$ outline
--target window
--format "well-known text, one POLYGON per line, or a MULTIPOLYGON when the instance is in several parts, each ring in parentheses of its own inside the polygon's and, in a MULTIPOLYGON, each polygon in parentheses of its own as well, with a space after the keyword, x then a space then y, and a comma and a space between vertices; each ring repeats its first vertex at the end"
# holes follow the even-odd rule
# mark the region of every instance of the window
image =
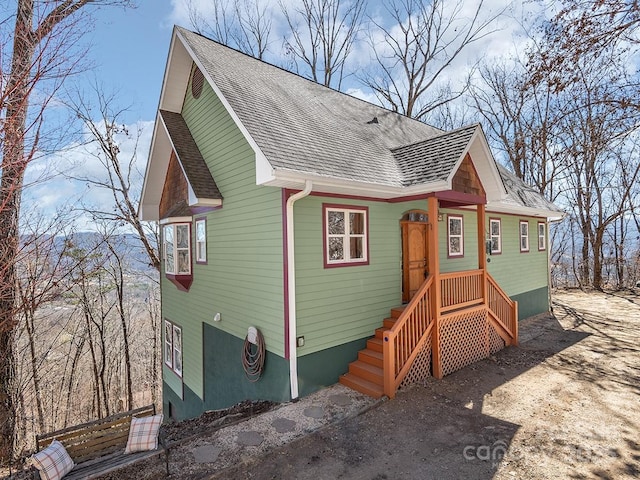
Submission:
POLYGON ((529 252, 529 226, 528 221, 520 221, 519 227, 520 235, 520 252, 529 252))
POLYGON ((176 275, 191 275, 190 231, 190 224, 185 223, 183 224, 173 224, 165 225, 163 231, 163 245, 165 264, 165 273, 176 275))
POLYGON ((361 207, 345 207, 329 205, 323 205, 324 215, 324 229, 325 267, 334 266, 359 265, 368 264, 368 247, 367 234, 368 230, 367 219, 368 209, 361 207))
POLYGON ((543 252, 546 248, 546 224, 543 222, 539 222, 538 225, 538 250, 543 252))
POLYGON ((198 263, 207 263, 206 237, 206 219, 198 219, 195 223, 195 239, 196 261, 198 263))
POLYGON ((164 360, 164 364, 182 378, 182 331, 180 327, 165 319, 164 360))
POLYGON ((501 242, 502 244, 501 235, 501 219, 490 219, 490 254, 501 254, 501 242))
POLYGON ((463 234, 463 217, 456 215, 448 215, 448 257, 461 257, 464 255, 463 234))
POLYGON ((177 375, 182 376, 182 332, 180 327, 173 325, 173 370, 177 375))
POLYGON ((173 337, 172 324, 168 321, 165 320, 165 324, 164 361, 169 368, 173 368, 173 337))

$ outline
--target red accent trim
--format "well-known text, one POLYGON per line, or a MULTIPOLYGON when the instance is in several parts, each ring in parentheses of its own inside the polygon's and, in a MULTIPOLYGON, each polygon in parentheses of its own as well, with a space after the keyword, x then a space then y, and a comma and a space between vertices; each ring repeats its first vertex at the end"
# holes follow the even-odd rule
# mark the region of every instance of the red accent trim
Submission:
POLYGON ((530 236, 529 221, 527 220, 522 220, 522 218, 519 222, 518 236, 520 249, 520 253, 526 253, 530 252, 530 236), (522 234, 521 225, 524 223, 528 224, 527 225, 527 240, 528 248, 526 249, 522 249, 522 234))
POLYGON ((193 279, 193 275, 189 274, 190 275, 183 275, 165 274, 166 278, 170 281, 181 291, 187 292, 192 284, 193 279))
POLYGON ((546 222, 537 221, 537 228, 536 235, 538 246, 538 251, 546 251, 547 243, 547 226, 546 222), (540 224, 545 226, 544 236, 545 242, 545 246, 544 248, 540 248, 540 237, 539 228, 540 224))
POLYGON ((491 252, 490 254, 491 256, 496 255, 501 255, 502 253, 502 231, 501 218, 490 217, 489 220, 489 224, 490 242, 491 240, 491 221, 498 221, 500 225, 500 231, 499 242, 500 250, 497 252, 491 252))
POLYGON ((429 196, 434 196, 440 200, 441 206, 443 208, 449 208, 444 204, 463 205, 471 205, 486 204, 487 202, 486 197, 478 195, 468 194, 451 190, 436 192, 429 196))
POLYGON ((206 213, 222 209, 224 207, 221 205, 219 206, 195 206, 189 207, 192 213, 192 215, 197 215, 206 213))
POLYGON ((447 214, 447 258, 450 259, 464 258, 464 216, 462 215, 451 214, 447 214), (461 236, 460 234, 461 242, 461 246, 462 254, 453 254, 455 255, 450 254, 450 225, 449 220, 452 218, 457 218, 461 220, 461 236))
POLYGON ((322 224, 323 246, 323 257, 324 269, 368 265, 370 261, 369 215, 369 207, 340 204, 332 204, 322 203, 322 224), (326 219, 326 211, 333 208, 336 209, 345 209, 365 212, 365 231, 366 253, 366 260, 355 262, 351 262, 329 263, 327 257, 327 242, 326 219))
POLYGON ((201 217, 199 218, 195 218, 193 222, 194 227, 193 238, 194 254, 195 264, 203 265, 207 265, 208 263, 207 246, 208 242, 207 235, 207 230, 206 225, 207 221, 206 217, 201 217), (200 220, 205 222, 205 261, 199 261, 197 258, 198 253, 197 250, 197 224, 200 220))
POLYGON ((290 332, 289 292, 288 259, 287 230, 287 223, 286 206, 288 198, 294 191, 287 189, 282 189, 282 222, 283 256, 283 267, 284 309, 284 347, 285 359, 290 359, 290 353, 289 340, 290 332))
POLYGON ((385 202, 390 203, 399 203, 418 200, 421 200, 429 198, 429 196, 433 196, 434 195, 430 193, 426 193, 424 194, 419 194, 407 196, 400 197, 396 197, 389 199, 384 200, 385 202))

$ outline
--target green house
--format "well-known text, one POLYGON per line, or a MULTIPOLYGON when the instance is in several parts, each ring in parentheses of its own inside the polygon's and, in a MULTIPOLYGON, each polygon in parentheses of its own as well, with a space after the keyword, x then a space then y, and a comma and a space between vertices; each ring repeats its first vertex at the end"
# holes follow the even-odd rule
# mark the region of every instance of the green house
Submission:
POLYGON ((339 381, 373 396, 392 395, 403 384, 431 374, 439 378, 508 345, 517 344, 517 320, 549 310, 547 221, 562 216, 558 209, 495 162, 479 124, 446 132, 321 85, 231 49, 178 26, 174 28, 140 205, 142 219, 160 222, 162 246, 163 387, 165 415, 181 420, 248 399, 288 401, 339 381))

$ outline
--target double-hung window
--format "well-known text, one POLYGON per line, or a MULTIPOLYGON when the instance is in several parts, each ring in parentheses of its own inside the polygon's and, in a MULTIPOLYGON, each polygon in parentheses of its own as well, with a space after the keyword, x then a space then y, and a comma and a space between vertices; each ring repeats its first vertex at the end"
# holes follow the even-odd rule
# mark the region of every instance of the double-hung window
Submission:
POLYGON ((195 239, 196 261, 198 263, 206 263, 207 261, 206 229, 206 219, 198 219, 195 223, 195 239))
POLYGON ((520 250, 522 252, 529 252, 529 225, 528 221, 520 221, 519 226, 520 250))
POLYGON ((165 273, 176 275, 191 275, 191 266, 190 223, 166 224, 163 229, 163 236, 164 240, 163 244, 165 264, 165 273))
POLYGON ((448 257, 460 257, 464 256, 463 218, 464 216, 456 215, 448 215, 448 257))
POLYGON ((164 339, 164 364, 182 378, 182 328, 167 320, 165 320, 164 339))
POLYGON ((490 254, 500 254, 501 252, 502 239, 501 236, 501 219, 490 219, 490 254))
POLYGON ((543 222, 539 222, 538 225, 538 250, 543 252, 546 248, 546 224, 543 222))
POLYGON ((363 207, 324 205, 324 233, 325 267, 335 266, 362 265, 368 263, 368 209, 363 207))

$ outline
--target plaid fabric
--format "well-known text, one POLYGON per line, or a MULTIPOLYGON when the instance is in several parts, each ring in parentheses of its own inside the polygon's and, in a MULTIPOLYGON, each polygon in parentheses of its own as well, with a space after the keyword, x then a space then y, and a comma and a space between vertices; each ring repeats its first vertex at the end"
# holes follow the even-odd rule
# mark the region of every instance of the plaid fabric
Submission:
POLYGON ((124 453, 130 453, 151 450, 155 450, 158 445, 158 434, 163 418, 162 414, 138 418, 133 416, 131 423, 128 440, 124 453))
POLYGON ((51 444, 43 450, 37 453, 32 456, 32 461, 34 465, 38 470, 42 480, 59 480, 72 470, 75 465, 73 461, 62 444, 58 440, 53 440, 51 444))

